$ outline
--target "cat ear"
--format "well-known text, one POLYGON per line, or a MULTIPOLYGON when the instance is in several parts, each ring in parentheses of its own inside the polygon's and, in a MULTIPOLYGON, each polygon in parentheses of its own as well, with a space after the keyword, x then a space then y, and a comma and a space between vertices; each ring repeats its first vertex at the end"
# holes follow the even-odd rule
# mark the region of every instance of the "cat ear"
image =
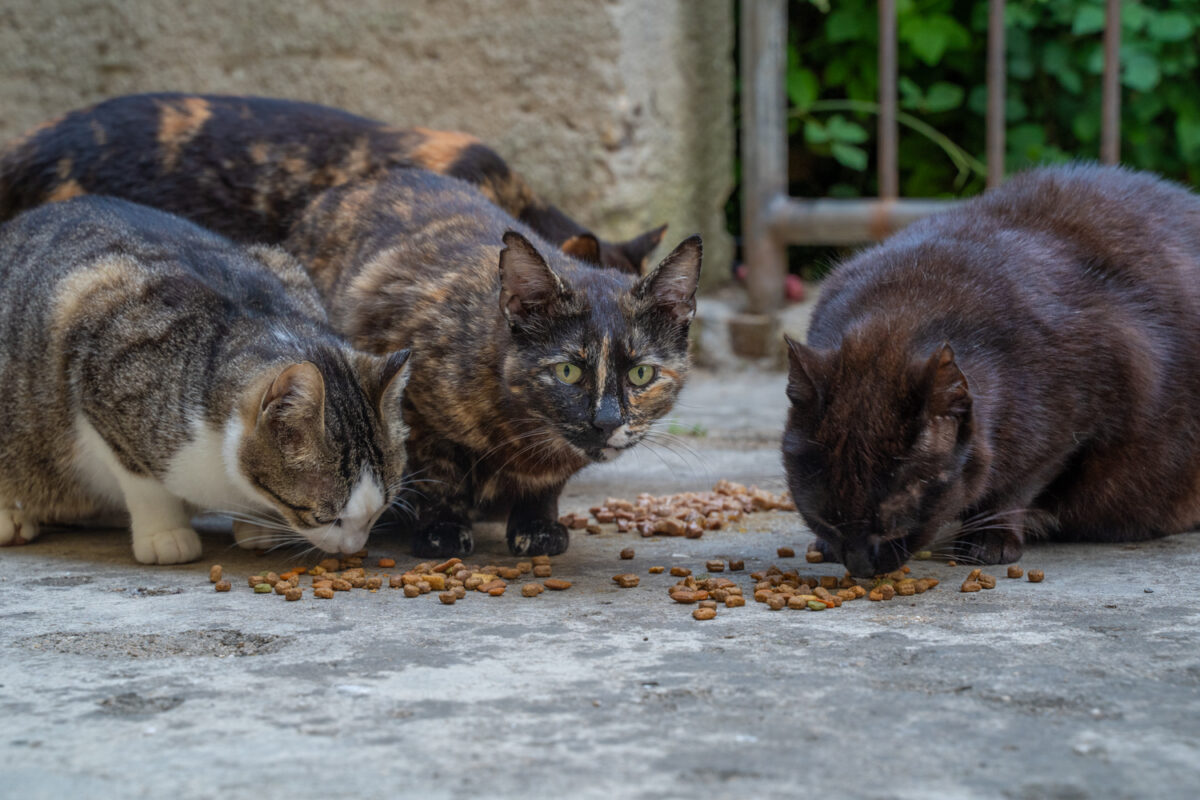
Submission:
POLYGON ((616 245, 625 255, 635 274, 642 274, 650 254, 661 242, 668 227, 664 224, 638 236, 616 245))
POLYGON ((499 267, 500 273, 500 304, 502 312, 511 324, 543 312, 566 292, 563 282, 553 271, 542 256, 526 238, 517 232, 510 230, 505 233, 503 239, 505 247, 500 253, 499 267))
POLYGON ((311 361, 293 364, 282 370, 265 392, 260 402, 259 422, 264 423, 279 437, 282 445, 294 451, 300 449, 312 434, 324 435, 324 414, 325 384, 319 369, 311 361))
POLYGON ((954 351, 947 342, 933 352, 926 368, 928 384, 927 407, 930 417, 952 417, 962 419, 969 415, 972 405, 972 401, 966 376, 961 371, 956 363, 954 351))
POLYGON ((410 349, 403 349, 392 353, 382 359, 383 363, 379 373, 379 397, 382 406, 389 406, 393 398, 398 398, 407 384, 410 373, 410 349))
POLYGON ((668 314, 674 324, 688 324, 696 309, 695 293, 697 289, 702 259, 702 241, 700 235, 693 235, 679 245, 648 275, 636 284, 632 291, 635 297, 649 299, 654 305, 668 314))
POLYGON ((592 233, 583 233, 571 237, 562 243, 561 250, 566 254, 572 256, 590 264, 601 265, 601 250, 599 241, 592 233))
POLYGON ((796 409, 805 410, 815 410, 822 401, 822 394, 817 379, 820 372, 820 356, 818 352, 784 334, 784 339, 788 348, 789 374, 786 395, 796 409))

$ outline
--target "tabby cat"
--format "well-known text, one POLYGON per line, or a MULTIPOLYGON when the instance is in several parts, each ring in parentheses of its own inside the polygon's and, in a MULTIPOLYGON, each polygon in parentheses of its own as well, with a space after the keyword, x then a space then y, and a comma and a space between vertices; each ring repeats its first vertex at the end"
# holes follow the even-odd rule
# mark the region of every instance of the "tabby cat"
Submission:
POLYGON ((409 467, 422 492, 413 539, 413 552, 424 557, 471 553, 470 511, 481 508, 507 516, 507 542, 513 554, 558 554, 567 548, 567 532, 557 520, 557 499, 567 479, 587 464, 608 460, 640 441, 652 422, 670 410, 688 371, 688 335, 701 263, 700 237, 687 238, 644 279, 610 269, 595 269, 557 250, 462 181, 417 170, 394 171, 375 183, 360 182, 327 191, 306 210, 284 245, 308 266, 336 325, 357 346, 376 353, 412 347, 412 375, 403 401, 410 428, 409 467))
POLYGON ((1057 540, 1137 541, 1185 531, 1200 521, 1200 198, 1176 185, 1126 169, 1078 165, 1030 171, 955 209, 924 220, 835 269, 814 312, 806 346, 790 341, 789 416, 783 443, 784 461, 797 507, 827 555, 861 577, 891 570, 917 551, 937 546, 977 564, 1016 561, 1029 535, 1042 529, 1057 540))
POLYGON ((416 128, 397 128, 321 105, 269 98, 162 93, 118 97, 50 121, 0 152, 0 220, 42 203, 88 193, 117 196, 175 213, 239 241, 277 243, 285 238, 309 201, 327 188, 379 176, 392 169, 418 167, 472 182, 494 203, 573 256, 639 275, 650 252, 660 243, 666 225, 623 243, 602 242, 558 209, 538 198, 495 152, 468 134, 416 128))
POLYGON ((277 247, 240 247, 171 215, 116 199, 86 197, 29 211, 0 227, 0 451, 0 545, 28 542, 48 523, 77 522, 128 511, 135 557, 142 563, 177 563, 199 558, 202 544, 189 522, 192 510, 222 510, 335 553, 360 550, 372 525, 393 499, 405 464, 401 402, 407 352, 382 357, 357 352, 332 333, 314 289, 302 267, 277 247))

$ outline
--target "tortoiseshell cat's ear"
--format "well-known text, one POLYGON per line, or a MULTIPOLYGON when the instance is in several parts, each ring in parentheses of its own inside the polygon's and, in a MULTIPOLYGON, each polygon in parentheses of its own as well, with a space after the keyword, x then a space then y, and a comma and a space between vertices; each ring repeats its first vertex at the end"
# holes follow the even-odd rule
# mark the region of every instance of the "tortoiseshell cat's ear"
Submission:
POLYGON ((928 390, 927 409, 931 417, 951 417, 962 419, 970 414, 972 402, 967 379, 957 365, 954 352, 947 342, 935 350, 926 367, 926 376, 928 390))
POLYGON ((505 247, 500 254, 499 264, 501 289, 500 294, 500 306, 507 320, 512 324, 525 320, 534 315, 546 313, 555 302, 567 294, 567 289, 534 246, 521 234, 510 230, 505 233, 503 239, 505 247))
POLYGON ((649 256, 661 242, 668 227, 664 224, 638 236, 620 243, 615 246, 625 255, 634 274, 643 274, 649 256))
POLYGON ((602 264, 601 253, 601 246, 599 241, 592 233, 583 233, 571 237, 562 244, 561 248, 564 253, 590 264, 598 265, 602 264))
POLYGON ((659 309, 667 313, 673 323, 686 325, 694 314, 696 307, 695 294, 697 289, 702 259, 702 241, 700 235, 693 235, 679 245, 648 275, 636 284, 632 290, 635 297, 649 300, 659 309))
POLYGON ((786 394, 795 409, 814 412, 818 411, 823 400, 823 394, 819 378, 822 373, 821 356, 817 351, 793 339, 785 334, 784 339, 788 348, 789 372, 786 394))
POLYGON ((291 457, 300 458, 310 455, 309 446, 324 435, 325 382, 318 368, 310 361, 290 365, 279 373, 261 399, 258 423, 265 426, 276 438, 283 450, 291 457))

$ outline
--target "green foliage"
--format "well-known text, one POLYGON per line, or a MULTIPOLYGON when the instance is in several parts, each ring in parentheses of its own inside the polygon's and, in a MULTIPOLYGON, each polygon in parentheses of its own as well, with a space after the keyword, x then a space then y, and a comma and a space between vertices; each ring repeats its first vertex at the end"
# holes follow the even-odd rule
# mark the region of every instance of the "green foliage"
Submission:
MULTIPOLYGON (((789 102, 791 193, 812 196, 858 196, 875 194, 874 160, 877 101, 877 3, 867 0, 791 0, 786 88, 789 102)), ((952 196, 980 192, 984 184, 987 0, 897 0, 901 193, 907 196, 952 196)), ((1006 168, 1009 172, 1039 163, 1099 157, 1104 0, 1010 0, 1006 7, 1007 75, 1006 168)), ((1124 4, 1121 13, 1122 161, 1194 184, 1200 183, 1200 59, 1195 42, 1200 33, 1200 0, 1161 1, 1124 4)))

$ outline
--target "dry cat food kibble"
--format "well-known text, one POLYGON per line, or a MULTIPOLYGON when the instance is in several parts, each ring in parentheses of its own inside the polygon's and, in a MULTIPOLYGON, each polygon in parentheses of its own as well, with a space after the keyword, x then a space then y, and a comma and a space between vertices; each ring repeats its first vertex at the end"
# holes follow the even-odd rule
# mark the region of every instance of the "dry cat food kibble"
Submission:
POLYGON ((640 582, 640 578, 634 574, 623 574, 619 575, 613 576, 613 580, 620 588, 633 588, 638 586, 640 582))
POLYGON ((318 588, 314 590, 314 596, 321 599, 333 599, 334 593, 331 588, 318 588))
POLYGON ((745 565, 743 559, 730 559, 728 563, 730 571, 739 571, 744 570, 745 565))
POLYGON ((396 563, 394 559, 390 558, 380 558, 378 564, 380 568, 391 568, 395 567, 396 563))
POLYGON ((689 576, 693 573, 690 569, 678 566, 670 568, 669 575, 676 577, 685 577, 689 576))
POLYGON ((442 603, 446 605, 452 605, 458 600, 457 595, 453 592, 443 592, 439 594, 439 598, 442 603))
POLYGON ((805 558, 808 563, 823 563, 824 559, 821 551, 811 548, 806 551, 805 558))
MULTIPOLYGON (((771 510, 794 511, 795 507, 788 494, 777 495, 759 488, 721 480, 709 492, 687 492, 671 495, 656 496, 644 493, 632 500, 610 497, 601 505, 589 509, 590 516, 600 525, 615 524, 617 532, 636 532, 645 537, 660 535, 676 537, 700 538, 706 530, 718 530, 731 523, 740 521, 745 514, 771 510)), ((591 531, 587 515, 572 513, 559 518, 559 522, 570 528, 586 527, 591 531)))
POLYGON ((222 578, 222 574, 223 570, 221 565, 215 564, 210 567, 209 576, 210 583, 218 583, 222 578))
POLYGON ((709 620, 714 619, 717 613, 715 608, 705 607, 701 607, 696 609, 692 612, 692 616, 697 620, 709 620))
POLYGON ((1022 568, 1018 565, 1010 565, 1007 569, 1007 577, 1011 579, 1018 579, 1022 577, 1024 573, 1022 568))
POLYGON ((548 564, 539 564, 534 566, 532 572, 535 577, 542 578, 549 578, 552 574, 552 567, 548 564))
POLYGON ((232 587, 230 581, 226 580, 219 580, 215 585, 215 591, 220 592, 229 592, 232 587))
POLYGON ((1027 574, 1027 578, 1029 582, 1038 583, 1044 581, 1044 572, 1041 570, 1030 569, 1027 574))
POLYGON ((285 599, 292 602, 300 600, 303 594, 303 589, 296 587, 290 587, 285 593, 285 599))
POLYGON ((523 597, 536 597, 544 591, 544 587, 536 583, 529 583, 522 586, 521 592, 523 597))
POLYGON ((973 580, 967 580, 960 586, 960 591, 965 593, 981 591, 982 587, 978 581, 973 580))
POLYGON ((723 561, 719 560, 710 560, 706 562, 706 570, 711 573, 714 572, 720 572, 724 571, 725 565, 723 561))
POLYGON ((777 548, 777 556, 780 558, 791 558, 795 556, 795 552, 793 548, 784 546, 777 548))
POLYGON ((568 589, 573 585, 570 581, 555 579, 548 579, 543 582, 546 588, 559 591, 568 589))
POLYGON ((254 592, 258 594, 264 594, 272 592, 272 586, 266 582, 262 582, 254 585, 254 592))
POLYGON ((647 570, 651 574, 660 574, 665 571, 665 567, 661 566, 652 566, 647 570))
POLYGON ((625 560, 632 560, 635 556, 635 550, 632 548, 626 548, 621 550, 619 555, 620 559, 625 560))

